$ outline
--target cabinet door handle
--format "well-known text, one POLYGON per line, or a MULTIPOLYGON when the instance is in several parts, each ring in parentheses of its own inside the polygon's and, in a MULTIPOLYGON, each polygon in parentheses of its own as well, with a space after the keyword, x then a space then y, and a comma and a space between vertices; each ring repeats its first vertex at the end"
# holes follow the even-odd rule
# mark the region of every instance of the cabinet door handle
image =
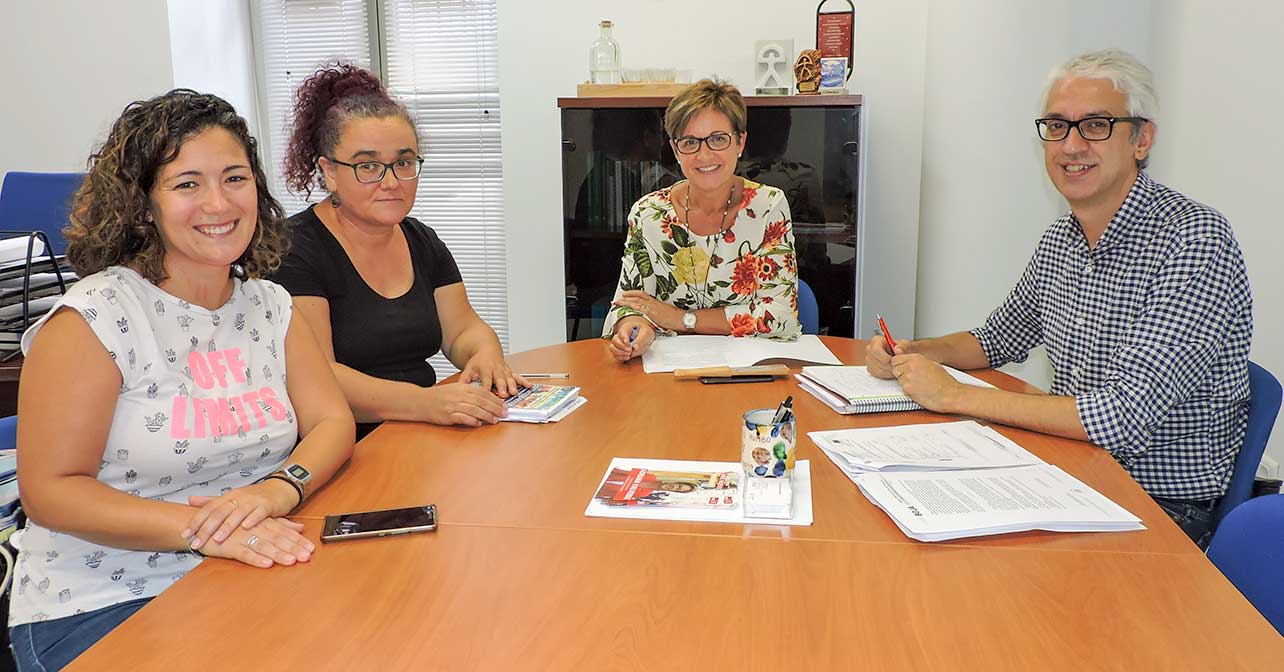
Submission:
POLYGON ((858 153, 858 143, 855 141, 848 141, 843 143, 843 151, 850 154, 854 155, 858 153))
POLYGON ((562 145, 563 151, 571 152, 576 151, 577 146, 574 140, 562 140, 562 145))

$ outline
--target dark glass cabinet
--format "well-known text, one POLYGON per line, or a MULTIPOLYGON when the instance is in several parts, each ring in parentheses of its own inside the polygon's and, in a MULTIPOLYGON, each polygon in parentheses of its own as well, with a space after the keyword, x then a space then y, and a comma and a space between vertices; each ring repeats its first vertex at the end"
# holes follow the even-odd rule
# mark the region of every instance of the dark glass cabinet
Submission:
MULTIPOLYGON (((832 96, 748 97, 747 145, 738 166, 738 174, 785 191, 793 221, 800 276, 818 297, 820 333, 852 337, 857 277, 856 256, 861 95, 832 96)), ((681 171, 667 143, 662 120, 668 98, 562 98, 557 101, 561 109, 565 279, 568 341, 598 337, 618 281, 630 207, 643 195, 681 180, 681 171)))

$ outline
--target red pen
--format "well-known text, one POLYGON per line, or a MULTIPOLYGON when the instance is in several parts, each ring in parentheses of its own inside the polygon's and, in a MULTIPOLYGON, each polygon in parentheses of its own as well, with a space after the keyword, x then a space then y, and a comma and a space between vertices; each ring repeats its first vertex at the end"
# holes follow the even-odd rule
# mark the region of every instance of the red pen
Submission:
POLYGON ((876 317, 881 330, 889 349, 889 354, 894 354, 895 344, 893 339, 881 315, 876 314, 876 317))

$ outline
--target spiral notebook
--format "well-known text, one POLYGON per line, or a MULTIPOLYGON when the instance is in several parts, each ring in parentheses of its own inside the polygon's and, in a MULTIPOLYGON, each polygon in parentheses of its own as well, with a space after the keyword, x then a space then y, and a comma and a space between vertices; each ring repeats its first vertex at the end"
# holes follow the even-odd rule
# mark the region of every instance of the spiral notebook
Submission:
MULTIPOLYGON (((877 378, 871 375, 864 366, 804 366, 800 374, 795 374, 801 388, 814 396, 841 414, 851 414, 917 410, 922 407, 902 392, 898 381, 877 378)), ((963 372, 947 367, 943 368, 959 382, 980 387, 993 388, 990 384, 963 372)))

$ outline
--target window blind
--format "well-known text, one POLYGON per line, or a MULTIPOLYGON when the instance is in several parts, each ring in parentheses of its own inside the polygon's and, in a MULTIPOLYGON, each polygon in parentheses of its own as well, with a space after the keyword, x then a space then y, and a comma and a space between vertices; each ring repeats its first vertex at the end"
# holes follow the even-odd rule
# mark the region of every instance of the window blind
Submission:
MULTIPOLYGON (((473 308, 495 331, 506 350, 508 345, 506 256, 503 215, 498 73, 497 10, 495 0, 256 0, 257 44, 266 129, 265 154, 273 167, 273 190, 290 214, 308 206, 301 197, 286 193, 280 167, 288 137, 293 93, 301 81, 323 63, 345 60, 367 68, 380 69, 389 93, 404 103, 414 119, 425 159, 412 216, 433 228, 449 248, 458 265, 473 308)), ((431 361, 441 378, 457 370, 440 354, 431 361)))

